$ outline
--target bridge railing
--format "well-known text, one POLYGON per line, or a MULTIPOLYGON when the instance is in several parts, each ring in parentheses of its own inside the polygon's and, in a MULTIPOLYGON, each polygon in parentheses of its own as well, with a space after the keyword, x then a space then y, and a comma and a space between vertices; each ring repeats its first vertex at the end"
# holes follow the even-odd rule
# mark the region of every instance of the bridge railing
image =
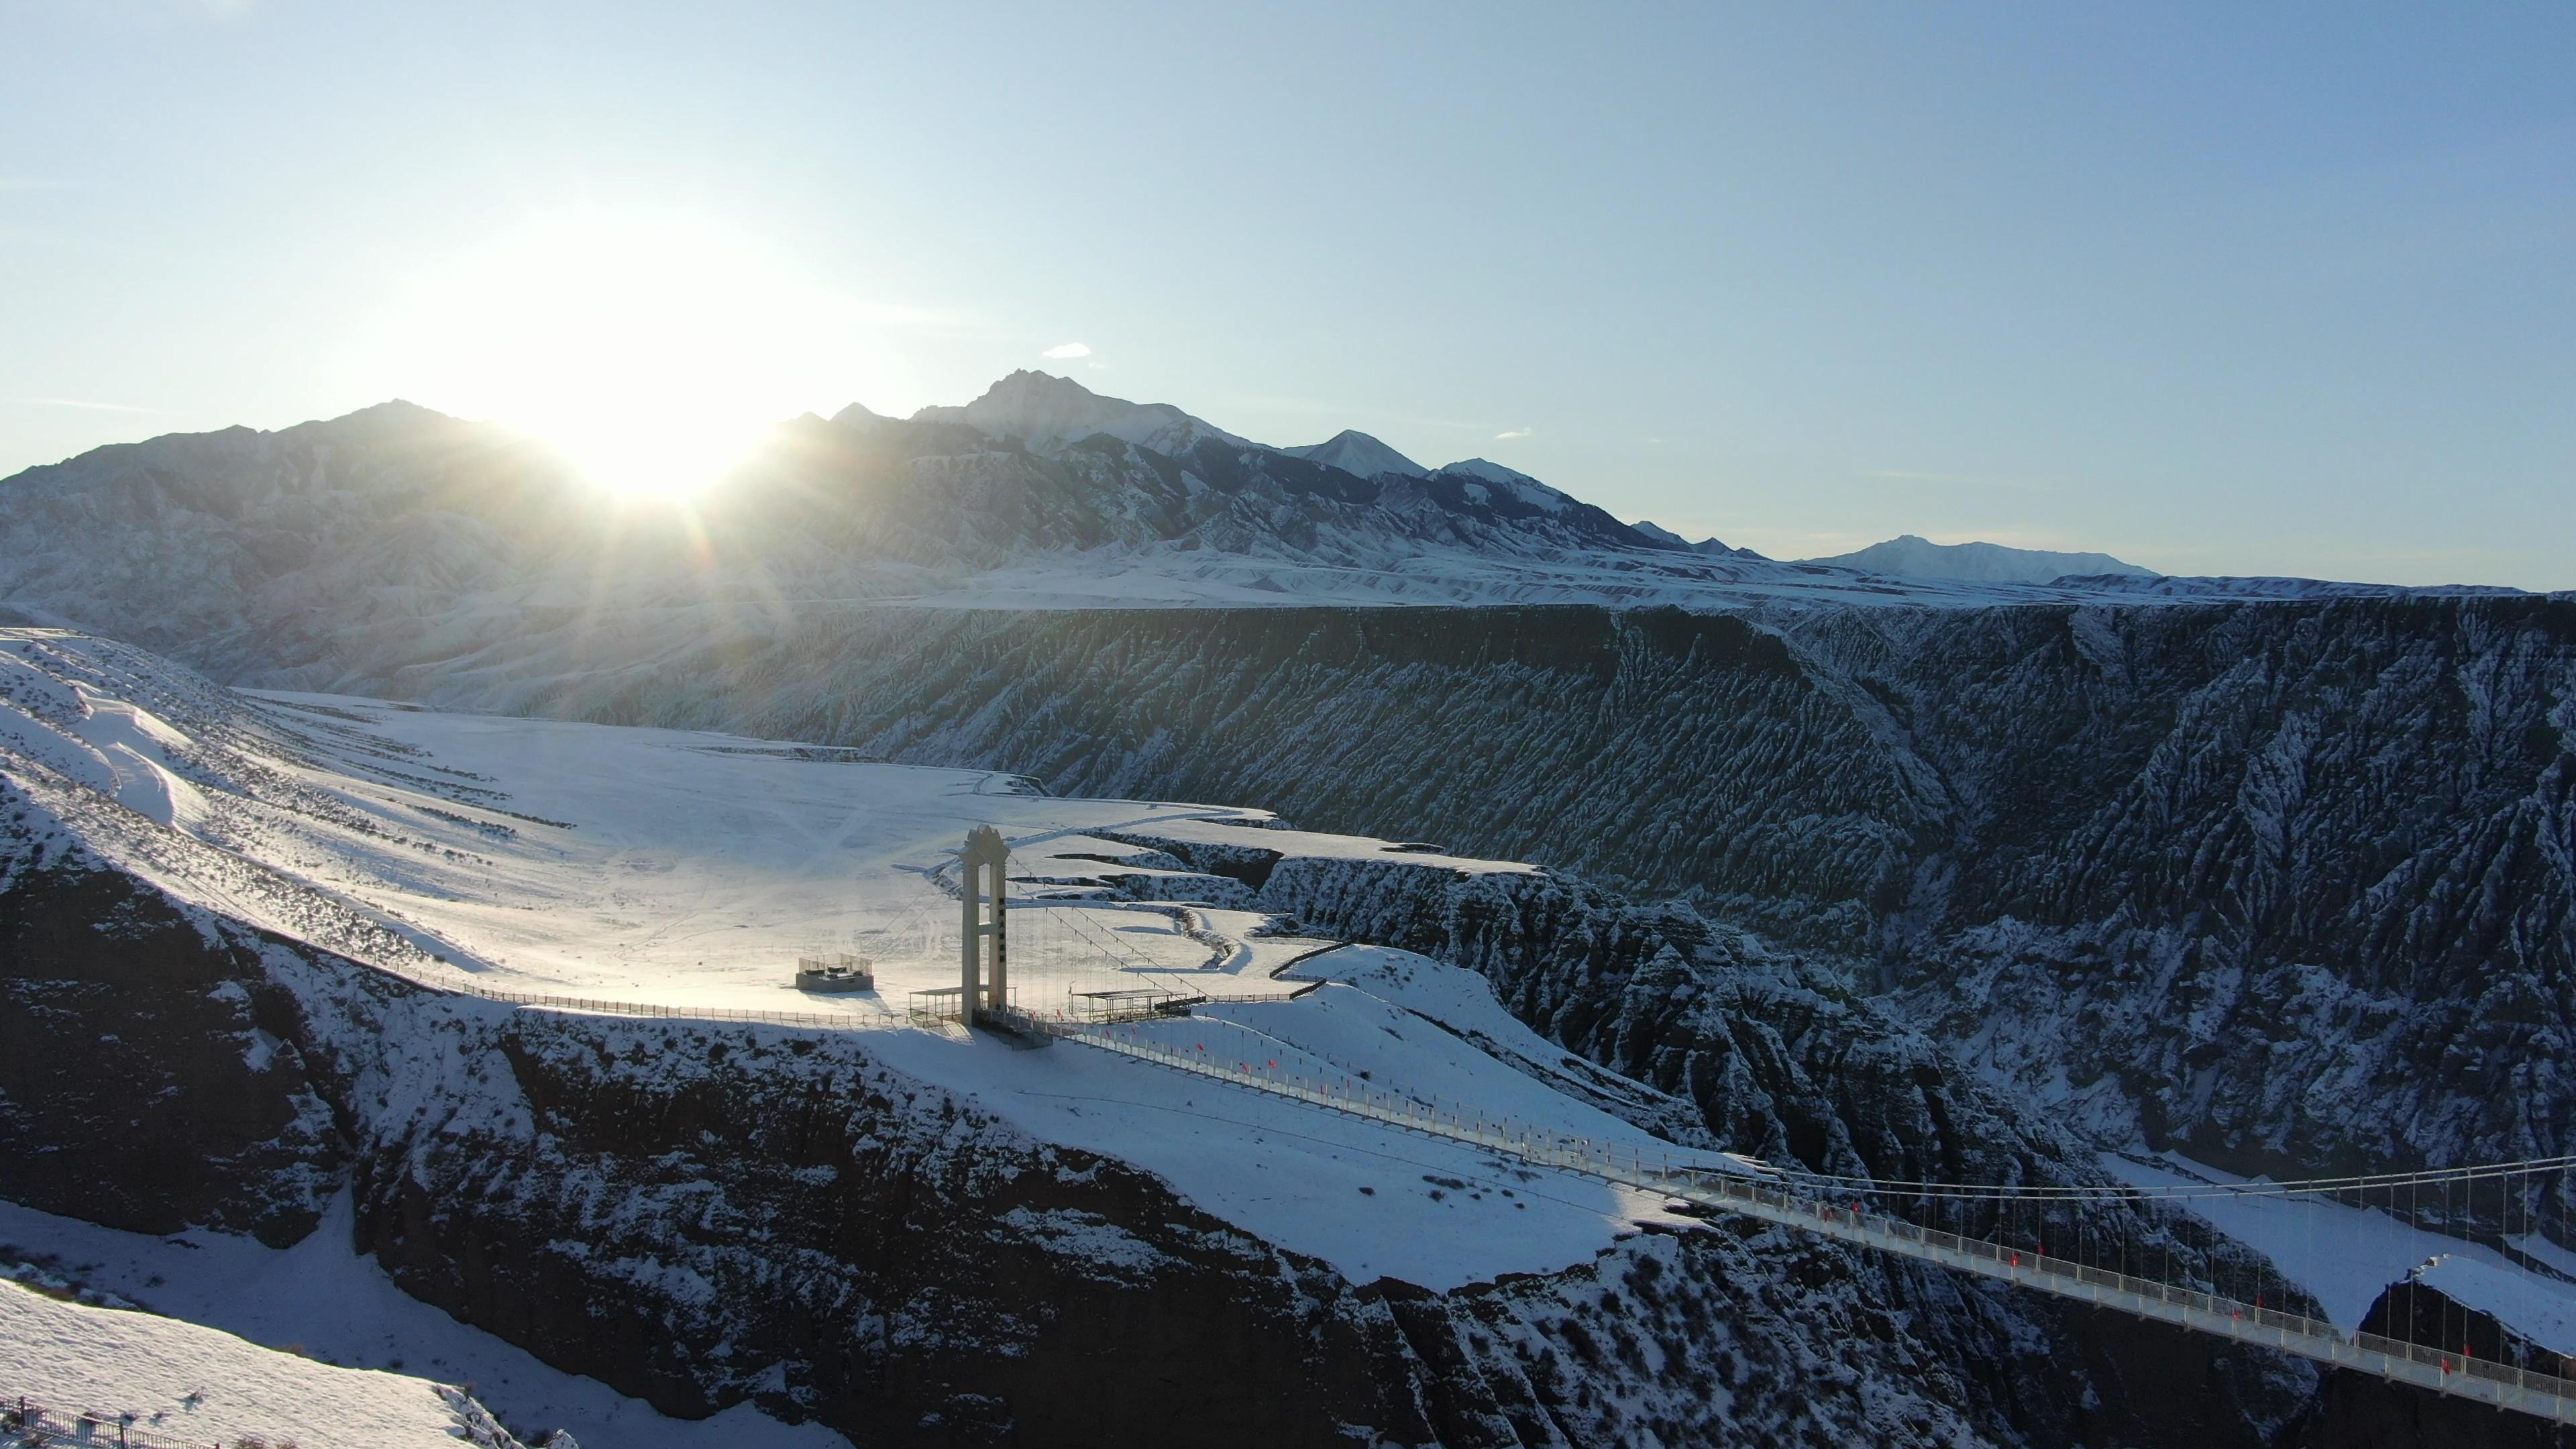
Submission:
POLYGON ((1749 1211, 1766 1219, 1947 1266, 1965 1268, 2055 1294, 2179 1323, 2570 1423, 2576 1423, 2576 1380, 2374 1334, 2345 1333, 2330 1322, 1920 1224, 1814 1195, 1750 1168, 1676 1163, 1631 1145, 1600 1143, 1421 1102, 1383 1089, 1321 1079, 1177 1048, 1137 1032, 1062 1020, 1035 1024, 1056 1034, 1132 1057, 1555 1168, 1705 1206, 1749 1211))
MULTIPOLYGON (((1013 1006, 1004 1011, 1021 1030, 1065 1037, 1154 1063, 1512 1156, 1522 1161, 1713 1206, 1752 1209, 1757 1215, 1858 1243, 1996 1276, 2046 1291, 2178 1322, 2576 1424, 2576 1380, 2373 1334, 2347 1334, 2325 1321, 1864 1211, 1742 1169, 1677 1163, 1634 1146, 1591 1141, 1351 1082, 1337 1082, 1179 1050, 1134 1032, 1131 1028, 1200 1002, 1174 1000, 1148 1012, 1072 1005, 1040 1013, 1013 1006)), ((461 982, 449 988, 485 999, 544 1008, 630 1016, 856 1029, 903 1026, 906 1017, 682 1007, 498 990, 461 982)))

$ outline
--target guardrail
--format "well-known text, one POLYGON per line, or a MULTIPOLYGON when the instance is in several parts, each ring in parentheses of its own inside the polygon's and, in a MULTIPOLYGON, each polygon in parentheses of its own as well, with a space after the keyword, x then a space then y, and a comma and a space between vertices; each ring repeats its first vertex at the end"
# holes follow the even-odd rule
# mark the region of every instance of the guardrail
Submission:
MULTIPOLYGON (((0 1442, 28 1446, 93 1446, 97 1449, 227 1449, 222 1440, 215 1437, 176 1438, 134 1430, 127 1418, 89 1413, 66 1416, 22 1396, 0 1397, 0 1442)), ((293 1440, 268 1442, 268 1449, 297 1449, 293 1440)))
MULTIPOLYGON (((2569 1424, 2576 1424, 2576 1381, 2377 1335, 2344 1333, 2329 1323, 1931 1228, 1790 1192, 1743 1172, 1648 1159, 1640 1149, 1600 1143, 1553 1133, 1513 1131, 1511 1121, 1465 1111, 1446 1111, 1390 1091, 1333 1084, 1186 1053, 1113 1029, 1210 1003, 1174 998, 1143 1011, 1115 1008, 1036 1013, 1014 1005, 989 1013, 1025 1033, 1065 1038, 1167 1067, 1512 1156, 1528 1163, 1763 1218, 1843 1240, 2196 1329, 2569 1424)), ((503 1003, 631 1016, 862 1029, 905 1027, 907 1017, 683 1007, 515 992, 458 984, 447 989, 503 1003)), ((1222 1003, 1293 1000, 1321 982, 1295 992, 1221 998, 1222 1003)))
POLYGON ((502 990, 468 982, 420 983, 451 993, 504 1003, 553 1009, 650 1018, 864 1029, 880 1029, 906 1026, 906 1017, 893 1011, 872 1015, 818 1012, 783 1012, 643 1003, 502 990))
POLYGON ((1719 1210, 1739 1212, 1832 1238, 2211 1333, 2567 1424, 2576 1424, 2576 1381, 2373 1334, 2345 1334, 2331 1323, 1912 1223, 1799 1193, 1753 1170, 1674 1163, 1668 1156, 1549 1132, 1516 1131, 1510 1121, 1429 1106, 1395 1093, 1328 1082, 1180 1050, 1143 1037, 1071 1022, 1033 1024, 1084 1044, 1174 1069, 1517 1158, 1528 1164, 1573 1173, 1719 1210))

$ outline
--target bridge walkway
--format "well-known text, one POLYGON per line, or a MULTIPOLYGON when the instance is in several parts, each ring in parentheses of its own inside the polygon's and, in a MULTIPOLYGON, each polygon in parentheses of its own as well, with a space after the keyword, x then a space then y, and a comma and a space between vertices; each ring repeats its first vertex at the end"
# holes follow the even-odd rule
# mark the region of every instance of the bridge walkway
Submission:
POLYGON ((1479 1148, 1536 1167, 1575 1173, 1712 1210, 1744 1214, 1820 1236, 2255 1345, 2569 1425, 2576 1425, 2576 1381, 2371 1334, 2348 1334, 2327 1322, 1906 1222, 1797 1189, 1786 1179, 1748 1164, 1740 1170, 1678 1165, 1626 1148, 1549 1134, 1529 1134, 1481 1117, 1429 1108, 1396 1094, 1306 1080, 1195 1057, 1113 1024, 1014 1012, 1024 1030, 1045 1033, 1145 1062, 1479 1148))

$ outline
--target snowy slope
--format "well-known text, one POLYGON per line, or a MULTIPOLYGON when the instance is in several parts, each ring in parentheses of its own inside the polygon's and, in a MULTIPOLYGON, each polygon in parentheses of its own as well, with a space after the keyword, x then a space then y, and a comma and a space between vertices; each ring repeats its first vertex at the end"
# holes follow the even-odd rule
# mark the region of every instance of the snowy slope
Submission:
MULTIPOLYGON (((357 698, 243 695, 171 682, 136 654, 47 631, 0 631, 0 745, 80 791, 217 850, 193 853, 129 824, 114 851, 123 866, 179 895, 433 983, 741 1010, 819 1011, 868 1025, 896 1018, 909 991, 956 984, 953 851, 969 826, 995 823, 1015 842, 1013 872, 1027 890, 1016 979, 1026 996, 1148 985, 1206 995, 1275 994, 1256 950, 1204 927, 1198 940, 1169 912, 1134 908, 1135 899, 1231 905, 1242 888, 1115 841, 1117 832, 1203 820, 1272 824, 1264 812, 1165 803, 1051 799, 1010 775, 871 763, 844 753, 727 736, 432 712, 357 698), (878 991, 828 997, 796 992, 789 981, 798 956, 852 949, 875 960, 878 991), (111 689, 194 714, 195 737, 111 689)), ((1297 837, 1318 854, 1382 852, 1384 842, 1297 837)))
MULTIPOLYGON (((362 1444, 390 1449, 448 1449, 469 1438, 474 1420, 450 1405, 430 1380, 384 1371, 338 1367, 251 1344, 222 1331, 155 1315, 65 1302, 0 1278, 0 1386, 13 1398, 22 1395, 65 1418, 91 1413, 112 1421, 128 1416, 135 1432, 189 1440, 290 1439, 317 1446, 362 1444)), ((506 1449, 504 1441, 486 1437, 486 1445, 506 1449)))
MULTIPOLYGON (((210 1058, 260 1085, 301 1060, 358 1169, 309 1154, 287 1186, 354 1185, 358 1235, 403 1285, 585 1370, 713 1409, 755 1396, 856 1422, 915 1376, 966 1363, 963 1395, 1034 1363, 1008 1414, 1035 1423, 1093 1339, 1081 1315, 1258 1345, 1252 1358, 1335 1352, 1359 1323, 1407 1380, 1422 1313, 1454 1314, 1457 1349, 1424 1349, 1429 1393, 1526 1404, 1511 1375, 1539 1373, 1595 1416, 1582 1444, 1760 1434, 1820 1414, 1819 1442, 1977 1442, 1987 1412, 1906 1364, 1993 1364, 2007 1339, 2068 1354, 2045 1413, 2094 1392, 2064 1327, 1941 1274, 1895 1274, 1793 1235, 1713 1233, 1621 1191, 1063 1043, 1042 1052, 898 1019, 907 986, 951 980, 943 852, 970 823, 997 823, 1015 840, 1014 972, 1023 1006, 1141 979, 1220 998, 1191 1018, 1138 1026, 1172 1046, 1499 1116, 1551 1132, 1683 1156, 1812 1124, 1834 1163, 1881 1143, 1934 1143, 1982 1170, 2045 1171, 2066 1159, 1812 977, 1693 939, 1673 911, 1628 915, 1544 871, 1407 844, 1286 829, 1259 810, 1047 797, 1007 774, 884 767, 836 750, 709 733, 540 723, 343 698, 241 696, 121 645, 25 629, 8 635, 10 740, 0 744, 8 889, 104 890, 100 877, 148 883, 183 908, 163 934, 251 975, 164 1004, 216 1018, 210 1058), (1252 930, 1264 905, 1310 921, 1531 922, 1483 976, 1394 949, 1310 951, 1252 930), (714 1013, 783 1007, 824 1021, 750 1025, 536 1011, 404 989, 385 976, 582 993, 714 1013), (113 751, 138 739, 206 808, 168 822, 120 803, 113 751), (881 959, 876 996, 804 998, 784 980, 794 953, 851 944, 881 959), (1672 1055, 1634 1062, 1674 1096, 1536 1034, 1575 1016, 1672 1055), (1568 1358, 1578 1315, 1596 1335, 1658 1327, 1655 1360, 1568 1358), (297 1006, 291 1041, 243 1019, 253 992, 297 1006), (1894 1340, 1853 1343, 1849 1323, 1907 1304, 1894 1340), (1587 964, 1559 955, 1552 928, 1619 953, 1587 964), (1548 1003, 1580 975, 1611 995, 1548 1003), (1181 1294, 1190 1317, 1132 1310, 1181 1294), (1708 1018, 1654 1016, 1694 996, 1708 1018)), ((2221 1406, 2275 1404, 2305 1382, 2277 1375, 2218 1390, 2221 1406)), ((43 999, 87 1032, 105 1031, 72 980, 43 999)), ((961 1397, 930 1397, 904 1412, 957 1412, 961 1397)), ((153 916, 139 898, 102 920, 153 916)), ((2278 1408, 2221 1407, 2269 1423, 2278 1408)))
MULTIPOLYGON (((2562 1352, 2576 1352, 2576 1281, 2519 1268, 2494 1248, 2421 1227, 2375 1203, 2367 1209, 2330 1199, 2265 1193, 2260 1179, 2248 1179, 2170 1154, 2152 1157, 2108 1153, 2101 1160, 2113 1177, 2135 1186, 2187 1189, 2199 1184, 2221 1191, 2188 1199, 2188 1210, 2229 1235, 2263 1251, 2326 1309, 2329 1320, 2346 1331, 2358 1331, 2380 1294, 2411 1275, 2497 1317, 2524 1336, 2562 1352), (2251 1187, 2241 1195, 2227 1195, 2223 1189, 2251 1187)), ((2561 1251, 2534 1236, 2521 1245, 2524 1252, 2554 1255, 2561 1251)))
MULTIPOLYGON (((1339 1264, 1359 1282, 1387 1274, 1435 1287, 1583 1261, 1661 1205, 1557 1173, 1512 1198, 1430 1194, 1422 1176, 1491 1179, 1497 1171, 1468 1151, 1072 1049, 1027 1056, 985 1039, 904 1028, 906 997, 957 982, 952 853, 970 825, 997 824, 1014 843, 1013 984, 1024 1009, 1072 1006, 1077 992, 1144 989, 1225 999, 1283 995, 1269 972, 1330 942, 1251 939, 1252 913, 1189 911, 1241 900, 1242 886, 1124 840, 1137 832, 1290 850, 1311 861, 1388 859, 1464 872, 1526 874, 1526 865, 1456 859, 1375 840, 1289 831, 1262 812, 1162 803, 1051 798, 1006 775, 867 763, 834 752, 734 737, 437 712, 348 698, 235 696, 171 678, 142 657, 62 634, 18 630, 0 639, 22 682, 0 707, 0 737, 41 800, 66 803, 88 740, 143 715, 205 805, 184 822, 92 812, 91 847, 177 896, 432 984, 702 1009, 804 1013, 850 1029, 881 1029, 869 1051, 921 1079, 986 1102, 1043 1139, 1115 1154, 1166 1177, 1186 1198, 1268 1240, 1339 1264), (792 989, 798 955, 853 949, 874 961, 875 991, 820 996, 792 989), (1462 1238, 1452 1218, 1508 1213, 1462 1238), (189 726, 154 715, 118 695, 145 697, 189 726)), ((1427 1026, 1415 1047, 1390 1050, 1394 1019, 1364 991, 1337 987, 1167 1029, 1250 1055, 1249 1031, 1275 1056, 1355 1072, 1427 1100, 1497 1104, 1564 1134, 1660 1147, 1653 1138, 1427 1026)), ((1501 1017, 1480 978, 1415 958, 1414 971, 1450 978, 1443 1009, 1501 1017)), ((104 805, 112 779, 84 787, 104 805)))
MULTIPOLYGON (((0 1257, 41 1255, 76 1275, 81 1284, 118 1295, 171 1320, 173 1333, 201 1333, 281 1350, 297 1345, 300 1369, 345 1374, 372 1368, 368 1381, 405 1373, 473 1385, 476 1397, 525 1435, 568 1429, 581 1443, 623 1449, 697 1449, 739 1445, 751 1449, 827 1449, 840 1438, 814 1425, 783 1425, 746 1404, 706 1420, 674 1419, 593 1379, 564 1372, 399 1290, 378 1264, 350 1247, 350 1205, 345 1196, 335 1200, 320 1231, 287 1249, 270 1248, 250 1238, 199 1229, 165 1237, 125 1232, 0 1201, 0 1257)), ((43 1383, 0 1368, 0 1384, 34 1393, 43 1383)), ((0 1334, 0 1364, 11 1350, 0 1334)), ((307 1443, 341 1442, 308 1434, 307 1443)))

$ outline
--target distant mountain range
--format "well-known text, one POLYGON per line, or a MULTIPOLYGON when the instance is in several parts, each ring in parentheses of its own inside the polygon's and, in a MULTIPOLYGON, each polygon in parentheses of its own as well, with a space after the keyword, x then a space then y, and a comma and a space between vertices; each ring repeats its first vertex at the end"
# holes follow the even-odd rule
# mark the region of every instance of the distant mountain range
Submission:
POLYGON ((515 430, 395 402, 270 433, 240 427, 106 447, 0 481, 0 618, 92 628, 240 677, 322 686, 414 667, 426 654, 491 667, 574 668, 617 629, 705 631, 876 604, 993 608, 1594 603, 1745 612, 1858 605, 2298 598, 2399 592, 2378 586, 2159 578, 2101 555, 2058 556, 1900 540, 1846 559, 1789 563, 1619 518, 1516 470, 1476 457, 1428 469, 1361 432, 1291 449, 1258 444, 1172 407, 1099 396, 1068 379, 1020 371, 969 403, 894 420, 857 407, 782 423, 733 474, 686 507, 638 503, 586 484, 559 453, 515 430))
POLYGON ((2063 578, 2122 577, 2154 579, 2164 576, 2102 553, 2026 550, 1984 542, 1942 545, 1909 534, 1847 554, 1810 559, 1803 562, 1913 578, 2044 584, 2063 578))

